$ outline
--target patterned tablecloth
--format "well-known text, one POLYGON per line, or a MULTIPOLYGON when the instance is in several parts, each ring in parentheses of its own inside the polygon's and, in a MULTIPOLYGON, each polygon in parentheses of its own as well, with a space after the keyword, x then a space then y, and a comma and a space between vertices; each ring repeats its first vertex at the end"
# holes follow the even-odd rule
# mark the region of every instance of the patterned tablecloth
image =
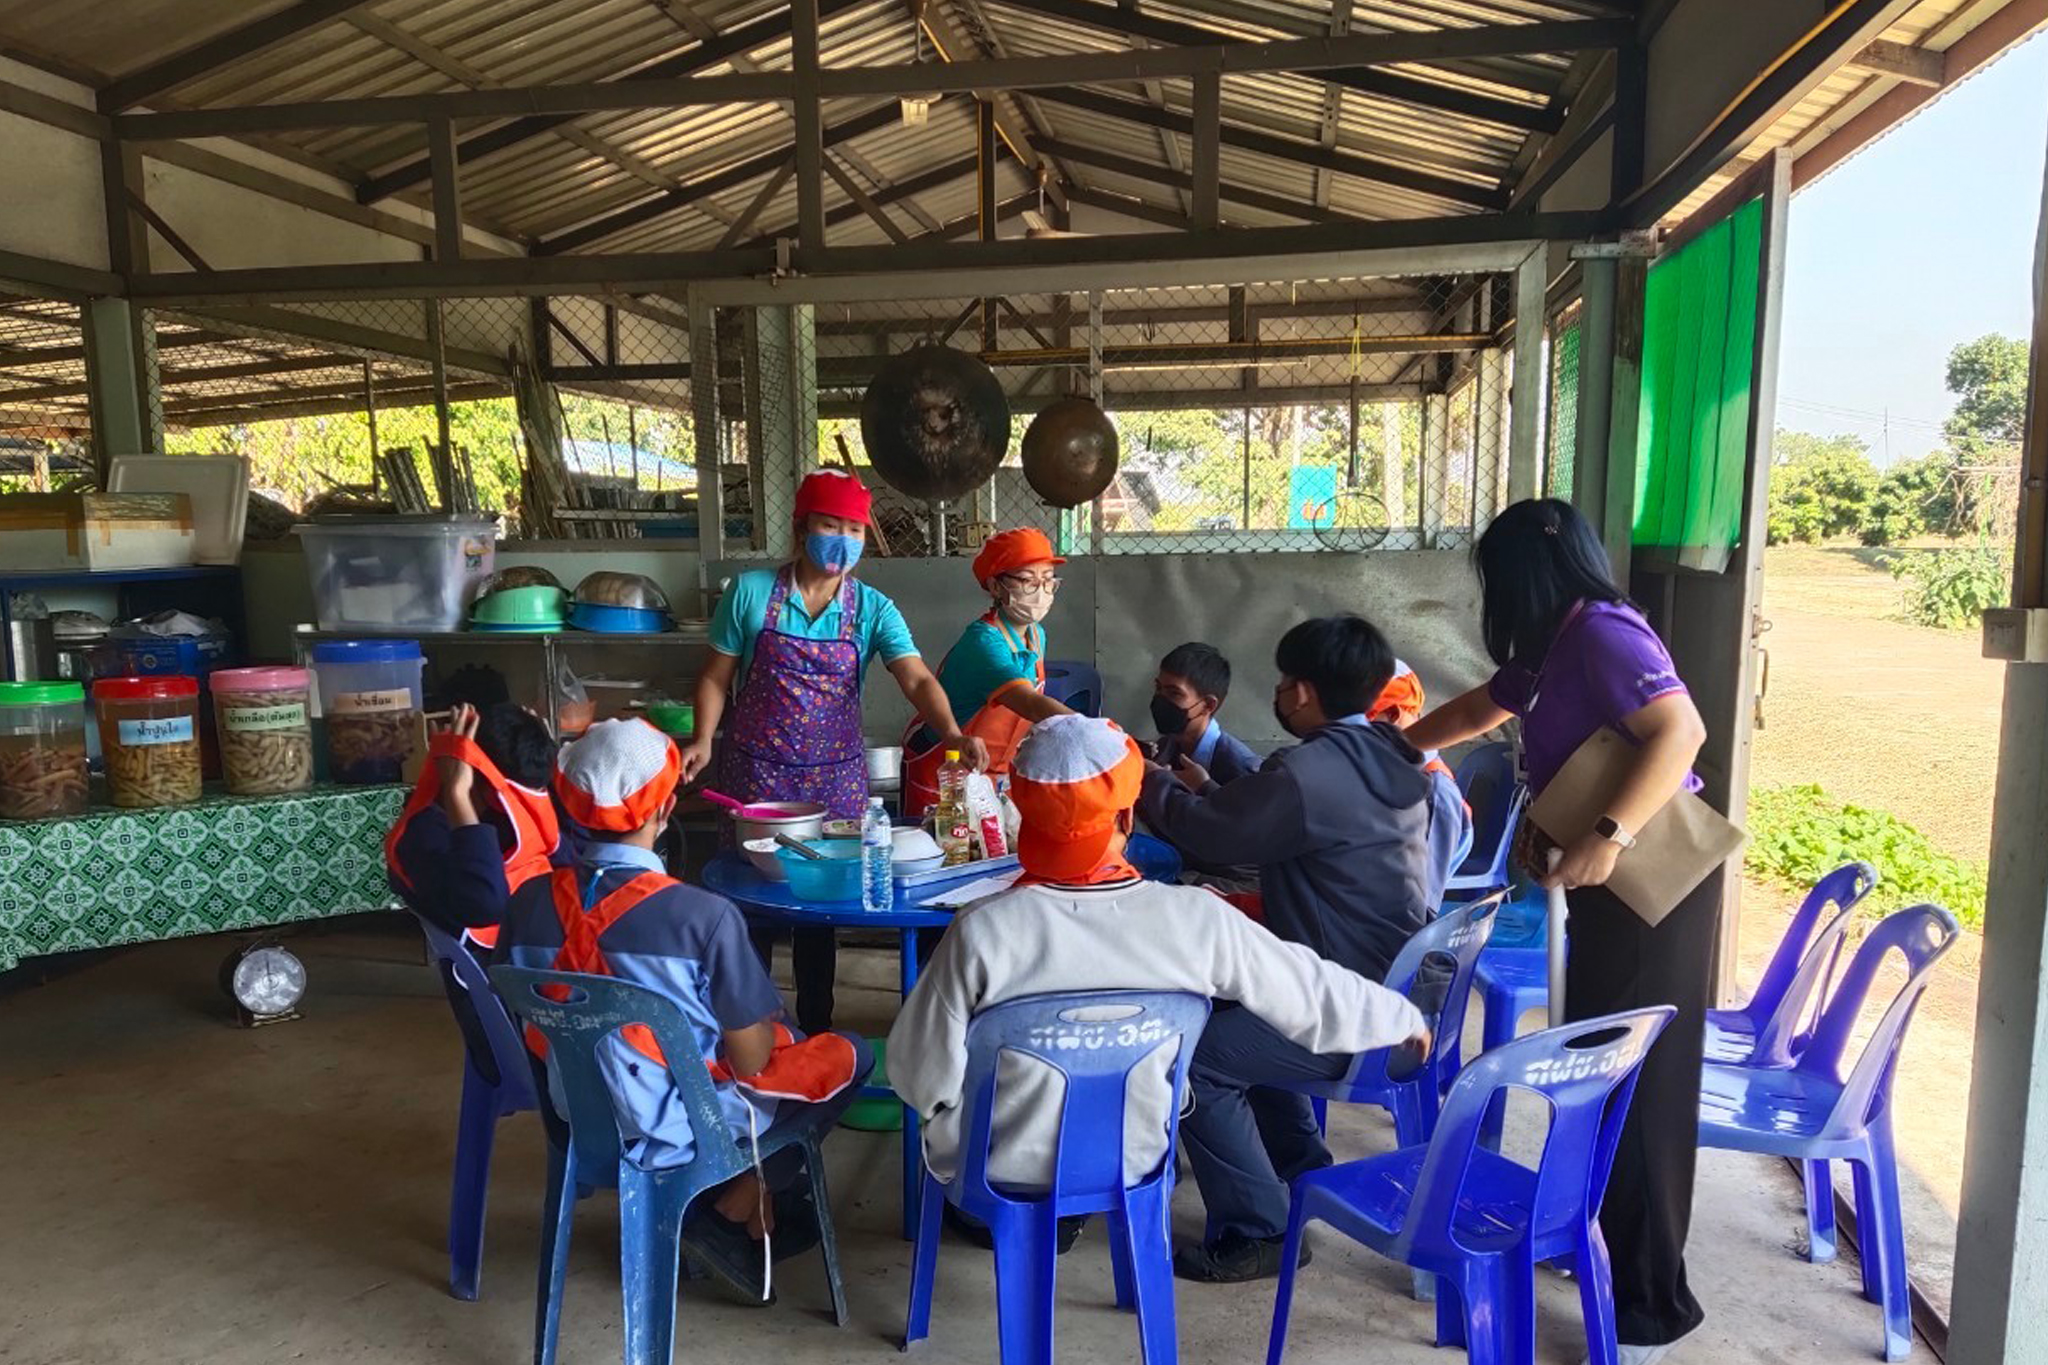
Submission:
POLYGON ((386 881, 381 844, 403 803, 404 788, 319 788, 298 795, 263 797, 209 796, 196 805, 143 811, 97 809, 76 818, 34 822, 0 822, 0 971, 39 955, 266 926, 397 905, 386 881))

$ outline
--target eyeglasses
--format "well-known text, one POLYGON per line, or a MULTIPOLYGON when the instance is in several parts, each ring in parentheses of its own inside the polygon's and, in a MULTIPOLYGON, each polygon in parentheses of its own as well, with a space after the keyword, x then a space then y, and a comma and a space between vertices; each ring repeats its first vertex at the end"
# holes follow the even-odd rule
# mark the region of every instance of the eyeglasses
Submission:
POLYGON ((1064 580, 1050 575, 1037 577, 1021 574, 1008 574, 1000 576, 1001 581, 1023 590, 1043 590, 1056 593, 1064 580))

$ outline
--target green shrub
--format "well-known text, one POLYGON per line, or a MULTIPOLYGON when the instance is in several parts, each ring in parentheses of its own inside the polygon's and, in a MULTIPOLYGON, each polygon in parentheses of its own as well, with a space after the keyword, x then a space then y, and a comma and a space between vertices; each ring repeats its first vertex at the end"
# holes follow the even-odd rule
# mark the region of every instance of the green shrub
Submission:
POLYGON ((1772 879, 1803 892, 1827 873, 1853 860, 1867 861, 1881 874, 1878 886, 1861 908, 1865 914, 1879 915, 1923 901, 1942 905, 1967 927, 1982 929, 1988 867, 1940 852, 1919 830, 1889 814, 1831 800, 1817 784, 1754 788, 1749 799, 1746 868, 1754 875, 1772 879))
POLYGON ((1801 433, 1784 433, 1779 438, 1779 463, 1771 470, 1767 514, 1768 542, 1817 541, 1856 531, 1864 522, 1878 483, 1877 474, 1857 439, 1841 438, 1794 440, 1801 433))
POLYGON ((1879 481, 1858 536, 1866 546, 1895 545, 1935 528, 1946 530, 1954 515, 1953 457, 1938 452, 1914 461, 1901 462, 1887 470, 1879 481))
POLYGON ((1903 556, 1892 564, 1893 577, 1907 581, 1904 604, 1907 619, 1915 624, 1950 629, 1975 629, 1984 611, 2007 604, 2012 569, 2009 554, 1985 542, 1972 546, 1903 556))

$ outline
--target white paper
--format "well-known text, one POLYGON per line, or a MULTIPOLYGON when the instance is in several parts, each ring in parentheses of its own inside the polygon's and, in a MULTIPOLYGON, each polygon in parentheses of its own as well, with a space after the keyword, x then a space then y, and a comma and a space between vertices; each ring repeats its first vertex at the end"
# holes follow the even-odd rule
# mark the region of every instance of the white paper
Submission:
POLYGON ((1022 874, 1019 870, 999 875, 980 878, 963 884, 951 885, 918 902, 917 905, 944 908, 957 908, 1010 888, 1022 874))

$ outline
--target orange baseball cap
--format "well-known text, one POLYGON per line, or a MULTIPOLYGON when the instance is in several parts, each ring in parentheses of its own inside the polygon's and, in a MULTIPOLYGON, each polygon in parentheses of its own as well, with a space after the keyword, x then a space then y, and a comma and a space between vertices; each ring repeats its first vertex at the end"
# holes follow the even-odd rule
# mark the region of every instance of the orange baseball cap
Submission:
POLYGON ((645 824, 676 789, 680 775, 680 755, 672 740, 643 719, 606 720, 592 725, 581 738, 565 747, 559 757, 554 789, 569 817, 586 829, 617 833, 631 832, 645 824))
POLYGON ((1019 528, 998 533, 987 540, 974 558, 971 568, 977 582, 985 585, 993 579, 1027 565, 1048 562, 1057 565, 1066 563, 1065 558, 1057 555, 1048 537, 1036 528, 1019 528))
POLYGON ((1018 748, 1011 769, 1011 795, 1022 817, 1017 853, 1027 874, 1053 880, 1081 878, 1101 866, 1115 835, 1120 817, 1134 806, 1144 777, 1144 761, 1134 742, 1111 720, 1070 714, 1051 716, 1033 725, 1018 748))

